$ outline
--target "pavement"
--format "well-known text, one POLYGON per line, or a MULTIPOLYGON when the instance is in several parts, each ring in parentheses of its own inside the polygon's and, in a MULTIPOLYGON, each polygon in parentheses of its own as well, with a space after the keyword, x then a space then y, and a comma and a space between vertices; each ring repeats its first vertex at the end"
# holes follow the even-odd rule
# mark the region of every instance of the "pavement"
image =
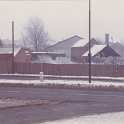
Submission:
POLYGON ((0 81, 0 124, 41 124, 39 123, 48 124, 55 124, 60 123, 71 124, 69 123, 76 124, 101 124, 105 122, 107 124, 113 123, 114 124, 122 124, 124 116, 124 83, 123 78, 118 78, 118 80, 111 81, 107 79, 108 80, 93 80, 90 85, 87 80, 75 79, 55 79, 44 79, 42 82, 38 79, 28 79, 30 80, 24 79, 25 80, 19 79, 5 79, 1 78, 0 81), (115 112, 120 112, 119 113, 112 114, 115 112), (102 113, 110 113, 108 115, 102 113))
POLYGON ((66 120, 86 116, 100 114, 104 113, 123 112, 124 110, 124 92, 120 91, 99 91, 85 90, 77 89, 79 90, 74 89, 46 88, 30 87, 26 87, 0 86, 0 98, 1 100, 5 100, 9 99, 11 101, 17 100, 18 102, 25 101, 50 101, 50 104, 40 105, 35 105, 37 104, 32 105, 12 107, 13 108, 0 109, 0 124, 36 124, 48 122, 52 122, 62 120, 66 120))

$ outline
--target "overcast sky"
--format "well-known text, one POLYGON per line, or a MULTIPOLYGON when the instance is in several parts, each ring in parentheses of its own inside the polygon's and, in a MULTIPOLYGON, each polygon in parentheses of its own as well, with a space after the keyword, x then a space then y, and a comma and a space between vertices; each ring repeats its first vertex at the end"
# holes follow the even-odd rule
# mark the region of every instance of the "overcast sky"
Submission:
MULTIPOLYGON (((15 22, 15 39, 19 39, 21 35, 20 35, 23 30, 24 25, 25 25, 29 18, 33 16, 37 16, 41 18, 42 19, 47 30, 52 39, 57 40, 61 40, 76 34, 80 35, 82 37, 88 37, 88 0, 53 0, 48 0, 44 1, 0 1, 0 37, 4 38, 8 38, 11 39, 11 21, 14 20, 15 22)), ((123 40, 124 38, 124 13, 123 15, 124 9, 124 0, 91 0, 92 2, 92 37, 96 37, 103 38, 105 33, 109 33, 113 35, 113 38, 123 40)))

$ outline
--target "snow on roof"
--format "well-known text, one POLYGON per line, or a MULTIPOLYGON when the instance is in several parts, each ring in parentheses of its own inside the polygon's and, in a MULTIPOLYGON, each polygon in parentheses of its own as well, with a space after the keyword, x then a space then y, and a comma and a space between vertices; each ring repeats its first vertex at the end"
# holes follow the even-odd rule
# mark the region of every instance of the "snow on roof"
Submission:
MULTIPOLYGON (((12 48, 0 48, 0 54, 12 54, 12 48)), ((21 48, 14 48, 14 56, 16 56, 16 55, 19 51, 21 48)))
POLYGON ((15 48, 14 51, 14 56, 16 56, 20 50, 22 48, 15 48))
POLYGON ((75 35, 73 36, 68 38, 61 41, 59 41, 52 45, 46 48, 45 50, 50 50, 51 48, 55 49, 53 48, 61 46, 61 49, 63 47, 68 49, 68 48, 73 46, 73 44, 75 44, 78 40, 83 39, 77 35, 75 35))
MULTIPOLYGON (((93 56, 100 52, 102 50, 107 46, 105 45, 94 45, 91 49, 91 55, 93 56)), ((81 56, 88 56, 89 51, 88 51, 81 56)))
POLYGON ((56 55, 65 57, 65 53, 53 52, 31 52, 32 55, 56 55))
POLYGON ((83 47, 84 46, 89 42, 88 39, 80 39, 79 41, 75 43, 72 47, 83 47))
POLYGON ((33 54, 61 54, 63 53, 55 52, 30 52, 33 54))

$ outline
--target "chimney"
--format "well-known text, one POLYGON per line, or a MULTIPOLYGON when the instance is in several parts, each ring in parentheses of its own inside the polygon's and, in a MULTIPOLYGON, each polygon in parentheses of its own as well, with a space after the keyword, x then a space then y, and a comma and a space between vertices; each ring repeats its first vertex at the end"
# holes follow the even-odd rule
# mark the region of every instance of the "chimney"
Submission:
POLYGON ((105 43, 108 47, 109 45, 109 34, 107 32, 105 35, 105 43))

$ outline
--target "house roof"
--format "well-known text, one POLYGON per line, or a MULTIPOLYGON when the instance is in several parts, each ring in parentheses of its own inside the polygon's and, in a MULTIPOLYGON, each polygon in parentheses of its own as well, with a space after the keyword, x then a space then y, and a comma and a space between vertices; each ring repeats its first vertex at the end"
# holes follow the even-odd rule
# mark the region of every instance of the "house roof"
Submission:
MULTIPOLYGON (((107 46, 105 45, 94 45, 91 49, 91 55, 94 56, 101 51, 107 46)), ((88 51, 81 56, 88 56, 89 51, 88 51)))
MULTIPOLYGON (((8 47, 10 48, 0 48, 0 54, 12 54, 12 48, 8 47)), ((20 50, 22 48, 14 48, 14 56, 16 56, 16 55, 20 50)))
POLYGON ((62 41, 60 41, 51 46, 48 47, 44 50, 47 51, 52 48, 60 46, 65 48, 68 47, 72 47, 75 43, 81 39, 83 39, 77 35, 75 35, 71 37, 62 41))
MULTIPOLYGON (((83 47, 89 43, 89 39, 85 38, 83 38, 81 39, 75 43, 72 47, 83 47)), ((94 44, 98 45, 102 45, 101 42, 100 42, 94 38, 92 38, 91 41, 91 46, 93 44, 94 46, 94 44)))
POLYGON ((123 53, 124 49, 124 45, 118 42, 111 44, 111 48, 113 49, 118 53, 120 53, 118 54, 122 57, 124 57, 124 51, 123 53))
POLYGON ((89 41, 88 39, 81 39, 75 43, 72 47, 82 47, 86 45, 89 41))

